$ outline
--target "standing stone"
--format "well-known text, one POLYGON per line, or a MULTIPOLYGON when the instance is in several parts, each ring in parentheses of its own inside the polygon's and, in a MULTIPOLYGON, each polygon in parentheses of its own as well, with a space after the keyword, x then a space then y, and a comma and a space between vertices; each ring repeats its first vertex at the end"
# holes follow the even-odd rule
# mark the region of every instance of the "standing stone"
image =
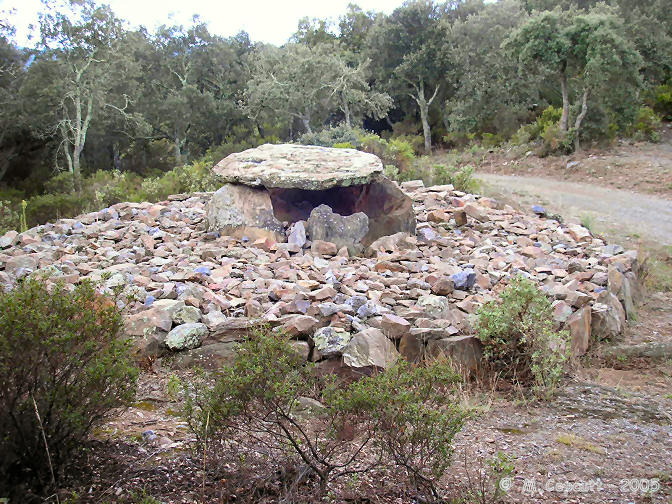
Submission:
POLYGON ((347 216, 342 216, 333 212, 329 206, 322 204, 312 210, 309 218, 307 222, 307 231, 312 241, 320 240, 335 244, 337 250, 343 247, 347 247, 350 254, 355 254, 361 251, 361 241, 368 232, 368 228, 369 220, 366 214, 360 212, 347 216))
POLYGON ((226 184, 213 194, 207 208, 208 231, 217 231, 240 239, 246 237, 252 241, 262 238, 268 238, 280 242, 285 242, 284 229, 281 223, 275 218, 270 197, 267 190, 234 184, 226 184))
POLYGON ((296 221, 292 226, 288 236, 288 243, 295 245, 301 248, 306 244, 306 232, 305 227, 303 221, 296 221))

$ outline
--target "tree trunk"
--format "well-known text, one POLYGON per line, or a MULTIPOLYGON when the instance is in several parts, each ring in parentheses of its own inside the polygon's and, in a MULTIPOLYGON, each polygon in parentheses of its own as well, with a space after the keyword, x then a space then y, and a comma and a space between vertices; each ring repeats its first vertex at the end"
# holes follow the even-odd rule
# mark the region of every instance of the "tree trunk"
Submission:
POLYGON ((569 113, 569 102, 567 82, 567 77, 565 71, 563 70, 560 80, 561 85, 562 99, 562 115, 560 121, 560 129, 565 132, 568 131, 569 113))
POLYGON ((588 107, 587 102, 589 95, 589 89, 585 87, 582 99, 582 106, 581 111, 576 119, 574 128, 576 137, 575 138, 575 151, 579 152, 580 148, 580 130, 582 122, 585 117, 587 113, 588 107))
POLYGON ((301 115, 301 120, 305 129, 307 133, 312 133, 312 130, 310 124, 310 113, 307 109, 302 117, 301 115))
POLYGON ((113 168, 116 170, 120 171, 121 167, 121 161, 119 145, 116 141, 113 145, 113 168))
POLYGON ((419 107, 422 125, 423 126, 424 144, 426 154, 431 154, 431 128, 429 122, 428 115, 429 107, 436 97, 440 86, 438 84, 432 96, 429 100, 426 100, 424 90, 424 83, 422 79, 419 79, 418 86, 414 86, 418 96, 409 95, 415 100, 419 107))
POLYGON ((175 162, 176 166, 180 166, 182 163, 182 153, 181 149, 183 142, 184 141, 181 141, 179 137, 179 133, 175 130, 174 137, 174 148, 175 162))
POLYGON ((343 111, 345 116, 345 120, 346 126, 350 128, 351 126, 351 122, 350 111, 347 100, 343 97, 342 99, 343 105, 343 111))
POLYGON ((442 108, 441 115, 442 121, 447 135, 450 131, 450 126, 449 113, 447 107, 447 101, 442 108))

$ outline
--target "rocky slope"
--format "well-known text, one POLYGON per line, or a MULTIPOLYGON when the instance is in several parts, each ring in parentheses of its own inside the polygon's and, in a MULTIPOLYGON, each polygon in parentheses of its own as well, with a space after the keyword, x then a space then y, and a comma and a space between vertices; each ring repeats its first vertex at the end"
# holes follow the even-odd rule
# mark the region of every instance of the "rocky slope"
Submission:
POLYGON ((86 278, 101 282, 101 291, 122 293, 118 300, 127 311, 127 334, 135 338, 138 354, 152 359, 172 355, 173 366, 221 366, 232 359, 236 341, 261 322, 293 335, 297 351, 329 372, 387 366, 401 354, 412 361, 445 353, 467 367, 477 366, 481 347, 473 334, 473 317, 479 305, 495 297, 511 275, 521 274, 537 282, 553 300, 556 324, 571 329, 573 353, 583 354, 592 341, 620 336, 640 293, 638 278, 641 266, 636 252, 605 244, 580 225, 565 225, 544 215, 541 209, 526 215, 490 199, 453 190, 451 186, 424 187, 419 180, 402 184, 402 188, 413 200, 418 225, 415 237, 401 233, 374 241, 363 256, 352 257, 329 242, 304 240, 303 234, 280 244, 268 239, 249 241, 206 231, 205 208, 212 194, 177 195, 162 203, 121 203, 107 209, 0 237, 0 285, 8 288, 26 275, 39 275, 73 284, 86 278))

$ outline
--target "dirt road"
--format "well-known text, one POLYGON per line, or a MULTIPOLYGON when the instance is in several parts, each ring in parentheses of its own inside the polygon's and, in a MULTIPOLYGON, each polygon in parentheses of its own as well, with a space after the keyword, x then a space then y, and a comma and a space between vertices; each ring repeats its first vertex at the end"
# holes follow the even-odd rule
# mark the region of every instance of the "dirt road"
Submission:
POLYGON ((593 185, 525 176, 478 173, 477 178, 483 182, 482 193, 527 205, 539 204, 545 207, 548 212, 561 214, 566 220, 582 221, 589 224, 593 231, 602 232, 612 236, 639 238, 662 245, 672 245, 672 201, 664 199, 617 189, 597 187, 593 185))

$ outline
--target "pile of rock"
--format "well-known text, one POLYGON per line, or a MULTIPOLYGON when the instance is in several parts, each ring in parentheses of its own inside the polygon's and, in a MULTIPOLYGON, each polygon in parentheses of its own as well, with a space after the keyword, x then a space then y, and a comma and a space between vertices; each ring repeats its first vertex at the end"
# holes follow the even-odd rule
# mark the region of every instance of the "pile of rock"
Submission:
MULTIPOLYGON (((0 238, 0 285, 10 288, 21 277, 43 273, 72 285, 86 278, 101 282, 103 291, 120 290, 136 299, 125 304, 127 333, 135 338, 139 354, 155 357, 173 355, 174 366, 202 365, 217 368, 233 358, 236 345, 252 328, 262 323, 292 335, 297 352, 327 372, 387 366, 402 355, 412 362, 447 354, 468 369, 478 366, 481 345, 472 334, 477 307, 496 297, 510 276, 521 274, 533 280, 553 299, 555 325, 570 329, 574 355, 583 354, 593 341, 620 336, 641 294, 638 282, 640 266, 636 252, 605 244, 580 225, 566 225, 539 215, 521 213, 494 200, 456 191, 450 185, 425 187, 420 180, 402 184, 401 188, 412 202, 418 230, 414 233, 398 232, 363 245, 363 255, 351 255, 348 247, 321 239, 307 240, 316 232, 309 219, 275 231, 288 241, 275 240, 273 236, 224 235, 212 229, 207 217, 212 208, 212 194, 177 195, 162 203, 121 203, 100 211, 40 226, 23 233, 9 232, 0 238)), ((318 205, 311 213, 327 212, 318 205)))

